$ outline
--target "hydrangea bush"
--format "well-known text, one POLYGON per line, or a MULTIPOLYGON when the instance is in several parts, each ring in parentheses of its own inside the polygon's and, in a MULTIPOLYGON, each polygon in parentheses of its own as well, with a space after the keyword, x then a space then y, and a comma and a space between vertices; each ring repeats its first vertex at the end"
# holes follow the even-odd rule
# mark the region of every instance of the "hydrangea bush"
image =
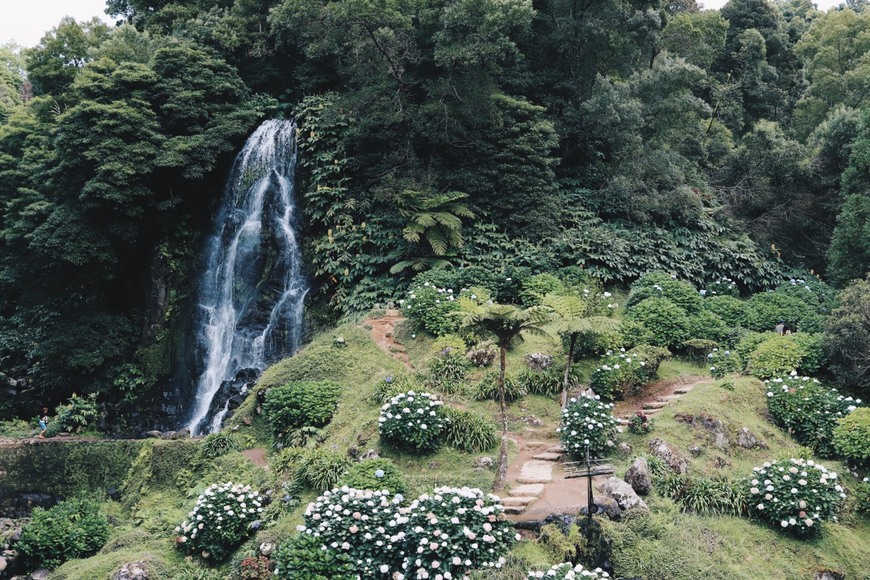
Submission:
POLYGON ((395 396, 382 406, 379 421, 379 432, 382 437, 398 446, 409 448, 415 451, 430 451, 439 447, 442 442, 442 434, 448 422, 443 412, 443 402, 436 396, 426 392, 418 393, 411 390, 395 396))
POLYGON ((225 557, 258 526, 260 515, 263 511, 264 499, 250 486, 227 482, 210 485, 198 498, 194 510, 188 513, 188 518, 176 528, 176 545, 182 551, 218 561, 225 557))
POLYGON ((401 566, 406 578, 462 578, 472 570, 482 568, 500 568, 505 562, 504 557, 517 537, 510 522, 503 518, 503 508, 498 497, 474 488, 457 488, 443 487, 435 489, 433 493, 421 495, 403 512, 407 517, 404 541, 405 545, 405 556, 401 566))
POLYGON ((557 430, 565 448, 569 454, 576 458, 585 457, 587 447, 592 458, 600 456, 610 447, 614 444, 613 440, 617 430, 617 421, 612 415, 613 404, 601 402, 600 397, 581 396, 577 398, 572 398, 563 411, 561 425, 557 430))
POLYGON ((456 300, 453 289, 438 288, 428 282, 424 282, 422 286, 412 288, 408 293, 406 299, 400 301, 403 314, 417 326, 436 336, 446 335, 456 331, 459 321, 457 315, 459 304, 456 300))
POLYGON ((710 366, 710 373, 713 378, 722 378, 732 373, 741 371, 743 366, 739 356, 734 352, 730 350, 721 350, 715 347, 707 356, 707 362, 710 366))
POLYGON ((818 531, 822 522, 831 519, 836 520, 835 511, 846 496, 843 487, 839 485, 837 473, 811 460, 793 459, 774 462, 765 462, 762 467, 753 467, 753 476, 747 483, 747 502, 750 514, 786 532, 798 535, 810 535, 818 531))
POLYGON ((835 452, 833 445, 833 432, 837 424, 837 420, 849 414, 860 404, 862 400, 842 396, 834 389, 822 386, 818 380, 794 373, 784 377, 779 377, 766 381, 768 409, 775 422, 789 431, 799 443, 810 447, 823 456, 833 456, 835 452))
POLYGON ((564 562, 556 565, 545 571, 528 571, 528 579, 571 580, 582 578, 597 579, 610 578, 609 574, 600 568, 596 568, 592 570, 585 568, 580 564, 576 565, 568 562, 564 562))
POLYGON ((649 376, 645 369, 646 362, 635 354, 627 353, 622 348, 619 352, 609 351, 601 358, 599 366, 590 374, 590 386, 596 394, 606 400, 612 400, 621 398, 630 393, 635 392, 648 383, 649 376))

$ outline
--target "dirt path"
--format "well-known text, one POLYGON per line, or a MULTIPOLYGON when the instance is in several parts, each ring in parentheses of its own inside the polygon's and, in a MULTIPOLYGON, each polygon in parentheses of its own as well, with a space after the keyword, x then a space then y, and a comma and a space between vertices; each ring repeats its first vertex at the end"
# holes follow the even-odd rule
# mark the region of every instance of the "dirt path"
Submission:
POLYGON ((409 357, 405 348, 394 340, 394 334, 396 325, 405 319, 398 310, 386 310, 384 315, 378 318, 367 319, 364 323, 370 330, 371 337, 380 347, 396 359, 400 361, 410 369, 413 368, 409 357))
POLYGON ((648 416, 654 415, 699 385, 713 382, 713 378, 695 375, 687 375, 665 381, 660 381, 650 384, 644 391, 633 397, 616 403, 614 409, 614 416, 626 421, 639 411, 643 411, 648 416))

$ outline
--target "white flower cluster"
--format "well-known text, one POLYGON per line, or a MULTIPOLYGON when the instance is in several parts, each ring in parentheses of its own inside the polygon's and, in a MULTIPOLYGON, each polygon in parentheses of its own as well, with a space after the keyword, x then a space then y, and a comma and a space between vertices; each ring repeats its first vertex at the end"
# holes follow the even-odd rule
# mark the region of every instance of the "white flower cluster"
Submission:
POLYGON ((594 457, 600 455, 606 448, 614 445, 613 439, 617 423, 611 412, 613 404, 600 402, 600 397, 582 396, 578 398, 571 398, 562 413, 562 424, 557 430, 566 449, 570 454, 576 457, 584 457, 588 448, 590 454, 594 457))
POLYGON ((748 504, 752 513, 782 528, 799 533, 806 533, 814 531, 818 528, 817 524, 829 518, 835 519, 834 512, 839 503, 846 497, 843 487, 839 485, 837 473, 829 470, 824 466, 811 460, 793 458, 785 461, 765 462, 762 467, 753 468, 753 477, 749 482, 748 504))
POLYGON ((567 561, 556 565, 545 571, 528 571, 528 579, 532 579, 571 580, 582 578, 597 579, 610 578, 609 574, 600 568, 590 570, 579 564, 575 566, 567 561))
POLYGON ((379 431, 382 436, 402 445, 406 445, 418 450, 435 449, 439 441, 440 434, 446 425, 447 420, 442 411, 443 402, 435 395, 426 392, 420 393, 410 390, 405 393, 401 393, 393 397, 382 406, 379 418, 379 431))
POLYGON ((229 546, 245 537, 249 531, 250 526, 263 511, 263 497, 249 486, 228 482, 219 484, 212 484, 198 497, 194 509, 188 513, 188 518, 174 529, 179 535, 176 539, 177 544, 187 551, 194 552, 206 547, 213 550, 222 544, 229 546))
POLYGON ((346 553, 354 562, 362 578, 451 580, 465 578, 470 570, 483 567, 502 567, 504 555, 516 538, 509 523, 502 518, 503 508, 498 497, 470 488, 437 488, 430 494, 424 494, 405 507, 401 495, 390 496, 387 491, 360 490, 344 487, 325 493, 309 506, 305 514, 305 525, 298 528, 301 533, 309 534, 323 541, 324 548, 346 553))

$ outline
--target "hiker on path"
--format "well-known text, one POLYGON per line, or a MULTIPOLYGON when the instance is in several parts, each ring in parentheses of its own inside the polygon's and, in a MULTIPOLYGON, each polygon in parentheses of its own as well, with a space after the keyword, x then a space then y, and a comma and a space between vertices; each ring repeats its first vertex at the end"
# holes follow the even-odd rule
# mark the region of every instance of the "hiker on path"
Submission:
POLYGON ((40 438, 45 438, 45 433, 47 429, 48 417, 48 408, 43 407, 39 419, 39 426, 41 430, 40 434, 37 436, 40 438))

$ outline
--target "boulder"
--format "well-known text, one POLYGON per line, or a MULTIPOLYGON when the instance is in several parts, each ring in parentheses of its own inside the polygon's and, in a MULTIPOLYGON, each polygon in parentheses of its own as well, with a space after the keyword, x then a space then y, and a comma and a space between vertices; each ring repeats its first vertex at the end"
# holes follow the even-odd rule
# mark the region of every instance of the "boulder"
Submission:
POLYGON ((695 457, 696 457, 700 456, 703 452, 703 450, 698 446, 693 446, 688 449, 689 453, 695 457))
POLYGON ((493 457, 483 456, 476 459, 474 465, 475 469, 490 469, 494 466, 494 462, 493 457))
POLYGON ((138 562, 128 563, 123 565, 120 570, 111 577, 111 580, 148 580, 150 577, 146 564, 143 560, 138 562))
POLYGON ((671 470, 677 473, 683 474, 688 471, 688 462, 679 453, 666 442, 657 438, 649 443, 650 452, 655 456, 661 459, 669 466, 671 470))
POLYGON ((645 512, 649 512, 649 508, 628 483, 615 477, 609 477, 601 486, 602 493, 607 497, 614 499, 623 511, 637 510, 645 512))
POLYGON ((744 426, 738 433, 737 438, 737 445, 746 449, 752 449, 757 447, 766 448, 767 446, 763 442, 759 442, 757 438, 751 430, 744 426))
POLYGON ((30 573, 31 580, 47 580, 49 576, 50 572, 47 568, 40 568, 35 571, 30 573))
POLYGON ((360 460, 372 459, 376 459, 380 458, 378 450, 373 449, 369 449, 364 453, 360 456, 360 460))
POLYGON ((618 445, 617 450, 620 454, 626 456, 631 454, 632 452, 632 447, 626 443, 623 442, 618 445))
POLYGON ((813 580, 845 580, 845 575, 839 572, 831 570, 818 570, 814 572, 813 580))
POLYGON ((175 433, 173 437, 170 438, 175 439, 186 439, 190 438, 190 433, 189 429, 185 428, 183 428, 175 433))
POLYGON ((161 436, 161 431, 157 430, 150 430, 152 431, 148 431, 145 433, 146 437, 153 438, 160 438, 161 436))
POLYGON ((4 557, 0 557, 0 573, 2 573, 7 567, 7 561, 4 557))
POLYGON ((161 433, 160 438, 163 439, 175 439, 176 437, 177 432, 175 431, 166 431, 161 433))
POLYGON ((260 554, 266 557, 268 557, 274 552, 275 548, 275 544, 270 542, 265 542, 260 544, 259 549, 260 554))
POLYGON ((652 483, 649 471, 649 466, 645 457, 637 457, 632 463, 625 475, 624 479, 638 495, 647 495, 652 489, 652 483))
MULTIPOLYGON (((617 521, 621 519, 622 514, 622 510, 616 500, 610 497, 600 495, 593 498, 593 502, 595 509, 594 514, 603 514, 613 521, 617 521)), ((580 515, 584 516, 588 515, 588 506, 583 506, 580 510, 580 515)))

